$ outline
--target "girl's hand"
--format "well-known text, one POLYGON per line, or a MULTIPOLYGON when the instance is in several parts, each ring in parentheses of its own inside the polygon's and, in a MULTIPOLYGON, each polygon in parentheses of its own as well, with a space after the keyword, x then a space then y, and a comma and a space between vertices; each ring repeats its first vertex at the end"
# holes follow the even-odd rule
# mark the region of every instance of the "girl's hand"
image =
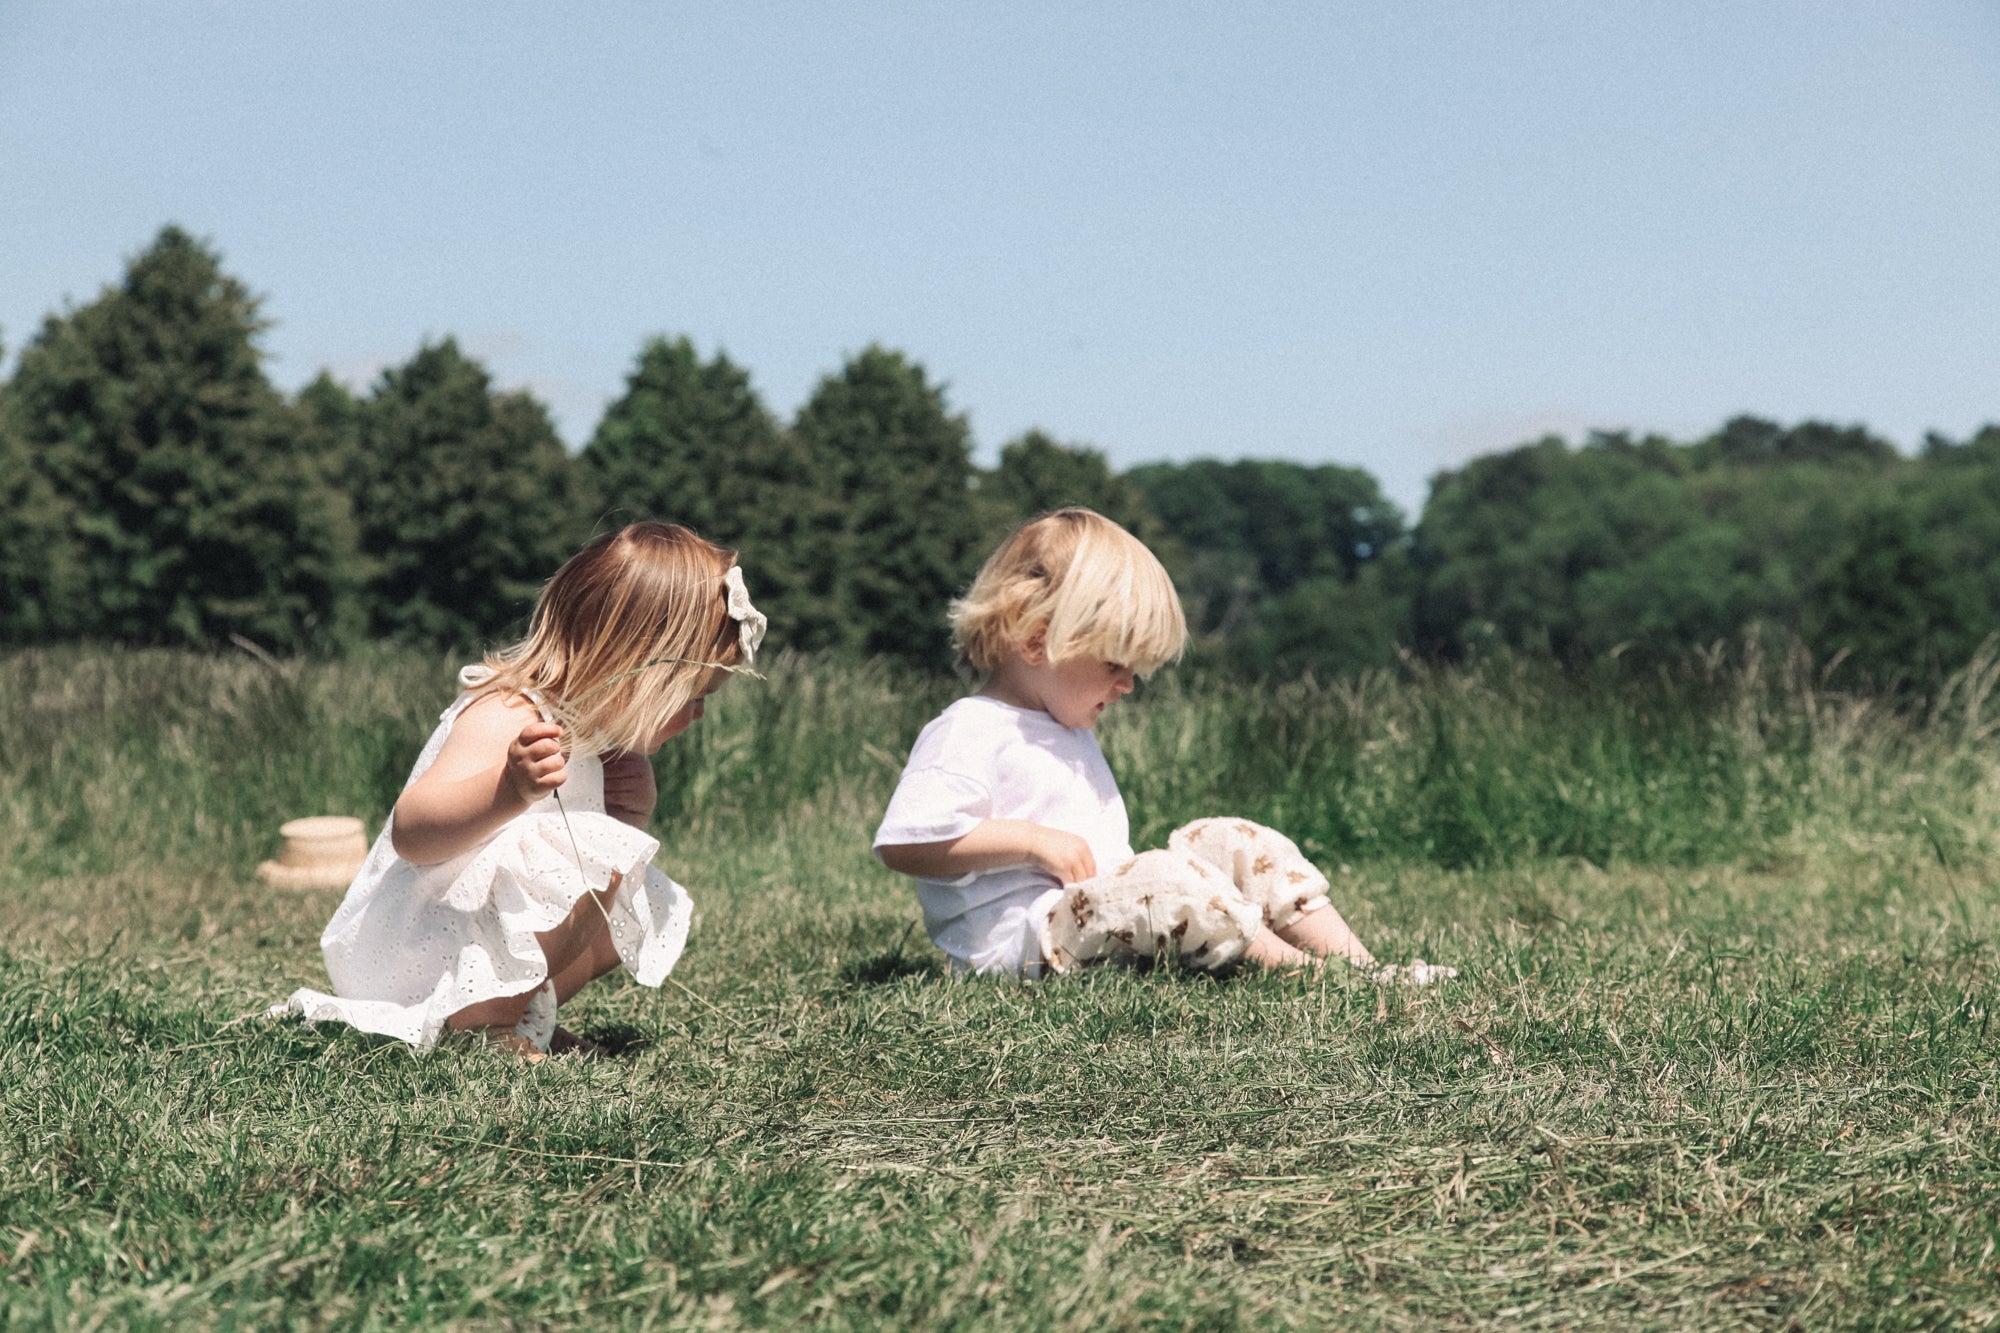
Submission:
POLYGON ((643 827, 652 814, 657 801, 657 787, 655 774, 648 756, 637 752, 611 752, 602 756, 604 776, 604 797, 608 812, 635 827, 643 827))
POLYGON ((561 728, 555 723, 536 721, 523 727, 515 739, 508 747, 502 776, 509 790, 525 804, 533 804, 563 785, 567 779, 566 762, 560 746, 561 728))
POLYGON ((391 842, 398 856, 418 865, 436 865, 475 848, 565 782, 567 774, 561 746, 562 728, 540 719, 532 702, 521 696, 490 693, 471 700, 457 716, 434 763, 399 796, 390 822, 391 842))
POLYGON ((1047 826, 1033 825, 1026 849, 1030 863, 1055 876, 1064 885, 1094 878, 1098 871, 1089 844, 1079 836, 1047 826))

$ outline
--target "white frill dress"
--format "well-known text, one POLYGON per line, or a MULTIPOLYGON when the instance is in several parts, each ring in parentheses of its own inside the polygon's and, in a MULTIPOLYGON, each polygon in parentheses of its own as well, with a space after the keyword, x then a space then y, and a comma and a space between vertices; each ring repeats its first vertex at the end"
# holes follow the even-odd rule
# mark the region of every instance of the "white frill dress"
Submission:
MULTIPOLYGON (((602 762, 593 754, 570 757, 560 808, 553 795, 539 800, 480 845, 445 862, 418 866, 395 854, 390 816, 320 941, 334 994, 302 988, 270 1012, 338 1022, 428 1048, 438 1040, 451 1014, 480 1001, 538 991, 549 977, 537 936, 564 921, 586 890, 602 891, 617 873, 624 878, 608 912, 614 948, 626 969, 644 986, 659 987, 684 951, 693 903, 681 886, 650 864, 660 845, 654 838, 606 813, 602 762)), ((405 785, 415 782, 437 758, 458 716, 491 673, 473 665, 459 674, 463 693, 442 716, 405 785)))

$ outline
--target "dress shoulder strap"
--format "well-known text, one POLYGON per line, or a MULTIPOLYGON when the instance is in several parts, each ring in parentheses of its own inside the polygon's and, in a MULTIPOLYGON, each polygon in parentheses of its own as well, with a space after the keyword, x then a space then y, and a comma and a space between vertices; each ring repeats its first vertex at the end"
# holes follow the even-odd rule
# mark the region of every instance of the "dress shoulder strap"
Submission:
MULTIPOLYGON (((467 701, 465 697, 491 681, 496 674, 494 670, 482 662, 463 666, 457 676, 461 693, 459 698, 447 712, 448 717, 461 708, 467 701)), ((539 716, 545 721, 553 721, 550 710, 540 693, 530 688, 519 691, 536 706, 539 716)))

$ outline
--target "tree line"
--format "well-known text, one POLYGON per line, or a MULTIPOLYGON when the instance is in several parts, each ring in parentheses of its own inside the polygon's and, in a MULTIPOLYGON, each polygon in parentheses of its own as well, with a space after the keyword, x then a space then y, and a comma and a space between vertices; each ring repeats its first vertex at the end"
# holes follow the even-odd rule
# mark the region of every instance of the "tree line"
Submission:
POLYGON ((572 456, 532 394, 501 391, 451 337, 425 346, 358 395, 324 373, 289 397, 264 375, 260 302, 207 244, 170 225, 91 303, 47 316, 0 387, 0 643, 95 640, 203 646, 240 638, 276 652, 339 653, 373 640, 469 650, 517 634, 540 581, 596 531, 640 517, 671 519, 738 548, 777 644, 942 665, 942 610, 1001 534, 1028 514, 1075 502, 1106 512, 1158 548, 1183 591, 1201 654, 1259 674, 1329 674, 1389 664, 1402 652, 1453 660, 1499 645, 1567 660, 1649 661, 1761 627, 1790 634, 1878 682, 1931 678, 1964 662, 2000 622, 2000 426, 1908 456, 1861 428, 1737 418, 1697 442, 1598 433, 1576 447, 1550 437, 1439 474, 1414 525, 1359 468, 1258 460, 1151 463, 1116 473, 1100 452, 1032 431, 1002 446, 994 468, 975 467, 969 427, 919 362, 872 345, 823 378, 789 424, 776 419, 726 354, 704 359, 686 338, 649 339, 585 448, 572 456))

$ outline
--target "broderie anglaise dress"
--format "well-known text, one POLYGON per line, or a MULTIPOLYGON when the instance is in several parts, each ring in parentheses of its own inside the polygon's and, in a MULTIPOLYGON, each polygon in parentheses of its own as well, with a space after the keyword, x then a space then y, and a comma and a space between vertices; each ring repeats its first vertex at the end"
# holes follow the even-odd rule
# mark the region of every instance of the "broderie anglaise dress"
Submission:
MULTIPOLYGON (((547 980, 547 964, 535 935, 561 923, 587 890, 602 891, 617 873, 624 877, 608 911, 614 948, 626 969, 643 985, 658 987, 683 953, 692 913, 692 901, 682 887, 650 864, 660 845, 653 837, 605 813, 603 765, 596 755, 571 755, 559 805, 554 795, 542 798, 473 849, 438 864, 416 865, 395 854, 390 817, 320 940, 334 993, 301 989, 271 1011, 318 1021, 338 1021, 427 1048, 436 1042, 452 1013, 485 1000, 535 991, 547 980)), ((444 713, 416 763, 405 789, 434 763, 459 716, 491 673, 479 665, 460 672, 461 695, 444 713)))

